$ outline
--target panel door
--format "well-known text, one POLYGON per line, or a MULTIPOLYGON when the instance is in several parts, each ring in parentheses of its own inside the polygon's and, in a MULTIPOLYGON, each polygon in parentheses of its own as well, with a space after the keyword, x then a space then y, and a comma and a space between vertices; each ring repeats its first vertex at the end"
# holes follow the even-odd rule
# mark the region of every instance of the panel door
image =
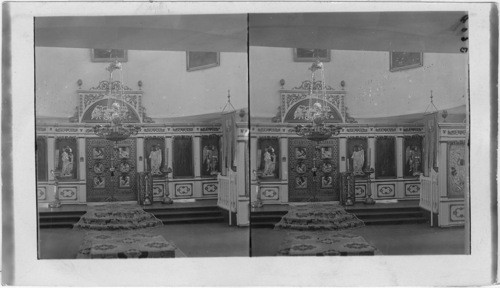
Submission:
POLYGON ((338 157, 338 139, 330 139, 322 142, 318 145, 308 140, 300 138, 291 138, 289 141, 289 199, 290 202, 312 202, 339 201, 339 197, 340 193, 339 188, 338 157))
POLYGON ((120 141, 116 147, 113 142, 100 138, 91 138, 86 140, 87 170, 87 202, 93 202, 116 201, 137 201, 136 184, 136 139, 130 139, 120 141))

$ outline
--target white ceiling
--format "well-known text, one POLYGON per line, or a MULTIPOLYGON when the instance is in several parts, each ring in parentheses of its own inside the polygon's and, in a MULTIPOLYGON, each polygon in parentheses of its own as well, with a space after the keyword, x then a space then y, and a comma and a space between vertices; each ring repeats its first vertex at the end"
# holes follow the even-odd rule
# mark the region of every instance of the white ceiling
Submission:
POLYGON ((125 16, 99 17, 51 17, 35 18, 35 45, 47 47, 98 48, 136 50, 205 51, 236 52, 246 52, 248 44, 256 46, 281 47, 324 48, 339 50, 398 51, 448 53, 457 53, 464 44, 460 39, 462 35, 460 30, 463 26, 459 20, 466 12, 357 12, 353 13, 290 13, 268 14, 208 15, 125 16))

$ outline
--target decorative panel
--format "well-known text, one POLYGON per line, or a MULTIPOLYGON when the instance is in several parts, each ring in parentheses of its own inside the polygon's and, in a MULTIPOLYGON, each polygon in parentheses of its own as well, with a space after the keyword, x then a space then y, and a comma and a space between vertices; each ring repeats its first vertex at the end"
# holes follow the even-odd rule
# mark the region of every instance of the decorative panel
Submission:
POLYGON ((358 198, 362 198, 366 197, 366 184, 362 184, 364 185, 356 185, 355 188, 355 197, 358 198))
POLYGON ((218 183, 216 182, 213 182, 209 183, 203 183, 202 186, 203 187, 202 190, 203 195, 217 195, 218 193, 218 183))
POLYGON ((119 142, 118 147, 115 148, 113 143, 107 140, 100 138, 86 138, 87 176, 87 200, 90 202, 100 202, 109 200, 114 197, 114 201, 133 201, 137 200, 136 161, 136 139, 130 138, 119 142))
POLYGON ((261 195, 261 200, 278 200, 279 198, 279 188, 277 187, 262 187, 260 191, 261 195))
POLYGON ((207 136, 202 136, 201 139, 201 154, 200 154, 202 158, 200 159, 201 163, 201 171, 200 175, 205 176, 215 176, 221 171, 220 154, 220 135, 209 135, 207 136))
POLYGON ((377 196, 381 198, 386 197, 395 197, 395 184, 378 184, 377 187, 377 196))
POLYGON ((36 163, 37 181, 47 181, 48 179, 48 172, 47 145, 46 138, 44 137, 37 137, 36 140, 36 163))
POLYGON ((77 161, 78 157, 77 144, 76 138, 72 137, 66 137, 62 138, 57 138, 55 145, 55 162, 56 168, 60 173, 60 181, 77 179, 77 161))
POLYGON ((354 176, 360 176, 364 177, 365 176, 364 172, 363 172, 365 168, 369 168, 368 166, 369 162, 368 155, 368 146, 366 137, 349 137, 347 140, 347 146, 346 144, 347 152, 347 158, 348 163, 349 171, 352 171, 354 176))
POLYGON ((457 197, 464 197, 464 193, 466 177, 465 156, 465 142, 461 141, 456 142, 450 142, 448 145, 448 169, 447 173, 448 183, 448 197, 452 198, 457 197))
POLYGON ((147 137, 144 141, 144 153, 145 159, 144 163, 145 163, 144 171, 150 172, 153 177, 159 177, 163 176, 164 166, 165 162, 164 158, 165 154, 165 139, 158 137, 147 137))
POLYGON ((334 138, 322 142, 318 145, 308 140, 300 138, 290 138, 288 150, 289 160, 289 182, 289 202, 320 201, 340 201, 339 176, 337 166, 339 157, 338 144, 338 139, 334 138))
POLYGON ((280 159, 279 140, 277 137, 263 137, 258 139, 257 150, 257 166, 262 173, 262 176, 264 179, 269 178, 275 179, 279 178, 280 159))
POLYGON ((173 138, 173 177, 193 177, 193 162, 192 137, 188 136, 177 136, 173 138))
POLYGON ((175 196, 180 197, 192 196, 193 194, 193 186, 191 183, 188 183, 184 184, 175 184, 175 196))
POLYGON ((395 137, 380 136, 376 138, 376 144, 375 153, 376 151, 375 176, 377 178, 396 178, 396 158, 395 141, 395 137))
POLYGON ((450 210, 449 208, 450 214, 450 218, 449 218, 451 222, 461 222, 465 221, 465 210, 464 205, 450 205, 450 210))
POLYGON ((423 172, 422 159, 422 149, 423 137, 419 135, 411 136, 404 137, 404 145, 403 149, 404 153, 403 158, 403 165, 404 169, 403 173, 404 177, 417 177, 423 172))
POLYGON ((47 198, 46 191, 47 190, 46 187, 38 187, 37 190, 37 199, 40 200, 45 200, 47 198))
POLYGON ((405 186, 405 195, 408 196, 419 196, 420 194, 420 190, 421 188, 419 183, 406 183, 405 186))
POLYGON ((153 196, 154 197, 163 197, 164 195, 165 188, 165 184, 163 183, 156 183, 158 184, 153 184, 153 190, 152 188, 153 196))
POLYGON ((58 190, 59 199, 62 200, 76 200, 77 198, 77 187, 59 187, 58 190))

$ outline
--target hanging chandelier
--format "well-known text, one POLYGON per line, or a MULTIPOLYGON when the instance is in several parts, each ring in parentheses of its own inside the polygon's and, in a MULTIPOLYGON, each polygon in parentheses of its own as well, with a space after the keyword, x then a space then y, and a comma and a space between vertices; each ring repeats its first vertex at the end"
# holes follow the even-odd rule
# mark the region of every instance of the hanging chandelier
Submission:
POLYGON ((317 58, 310 68, 311 72, 311 84, 309 88, 309 104, 305 114, 305 120, 312 122, 307 125, 296 125, 295 130, 296 134, 307 139, 318 143, 327 139, 340 133, 341 127, 336 125, 325 125, 325 121, 330 118, 332 112, 326 101, 326 89, 323 63, 317 58), (319 85, 316 85, 317 81, 319 77, 319 85))
POLYGON ((103 114, 103 119, 109 124, 94 126, 93 130, 96 135, 107 140, 116 142, 121 141, 138 134, 141 129, 139 126, 131 125, 124 125, 123 122, 128 118, 129 112, 124 100, 123 94, 123 74, 120 72, 120 80, 116 82, 113 82, 113 72, 116 70, 122 71, 122 64, 116 60, 105 69, 109 72, 108 93, 108 100, 107 105, 104 109, 103 114))

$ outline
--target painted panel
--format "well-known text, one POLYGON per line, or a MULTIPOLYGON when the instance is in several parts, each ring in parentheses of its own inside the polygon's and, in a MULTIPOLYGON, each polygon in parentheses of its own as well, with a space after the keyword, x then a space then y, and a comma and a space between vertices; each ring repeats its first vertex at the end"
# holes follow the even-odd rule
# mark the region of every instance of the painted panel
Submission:
POLYGON ((364 185, 356 185, 355 188, 355 197, 358 198, 362 198, 366 197, 366 184, 362 184, 364 185))
POLYGON ((279 187, 262 187, 260 192, 261 194, 261 199, 264 200, 278 200, 279 198, 279 187))
POLYGON ((404 161, 403 165, 404 169, 403 173, 404 177, 417 177, 423 172, 422 161, 422 149, 423 137, 418 135, 412 136, 404 137, 404 145, 403 149, 404 156, 403 161, 404 161))
POLYGON ((203 183, 202 186, 203 187, 202 190, 203 195, 217 195, 218 193, 218 183, 216 182, 212 182, 214 183, 203 183))
POLYGON ((377 187, 377 196, 381 198, 391 197, 395 197, 395 184, 378 184, 377 187))
POLYGON ((77 144, 76 138, 71 137, 63 138, 57 138, 55 146, 55 163, 58 171, 60 171, 60 181, 71 180, 77 179, 77 161, 78 157, 77 144))
POLYGON ((364 177, 365 175, 363 171, 366 168, 369 161, 368 156, 368 143, 366 137, 351 137, 347 139, 347 162, 348 160, 347 166, 350 172, 351 170, 354 176, 360 176, 364 177))
POLYGON ((376 148, 375 178, 396 178, 396 158, 395 141, 395 137, 390 137, 382 136, 376 138, 376 148))
POLYGON ((448 169, 447 173, 448 183, 448 190, 447 188, 448 197, 453 198, 460 197, 464 197, 464 193, 466 177, 465 156, 465 144, 461 142, 457 142, 453 143, 448 143, 448 169))
POLYGON ((47 198, 46 191, 46 187, 38 187, 37 190, 37 199, 40 200, 45 200, 47 198))
POLYGON ((163 197, 164 195, 165 188, 165 184, 161 183, 157 183, 159 184, 153 184, 153 197, 163 197))
POLYGON ((421 188, 419 183, 406 183, 405 186, 405 196, 419 196, 420 194, 420 190, 421 188))
POLYGON ((59 199, 62 200, 76 200, 77 198, 77 187, 59 187, 58 190, 59 199))
POLYGON ((165 161, 165 139, 157 137, 147 137, 144 141, 144 149, 145 167, 144 171, 150 172, 153 177, 162 177, 164 169, 165 161))
POLYGON ((36 161, 37 181, 47 181, 48 177, 48 169, 47 148, 47 139, 44 137, 37 137, 36 140, 36 161))
POLYGON ((278 179, 279 177, 280 150, 279 139, 275 137, 270 138, 258 138, 257 155, 257 166, 262 173, 262 177, 265 179, 270 178, 274 179, 278 179))
POLYGON ((173 177, 194 177, 193 168, 192 137, 188 136, 176 136, 173 140, 173 177))
POLYGON ((210 135, 208 136, 202 136, 201 139, 201 171, 200 175, 205 176, 216 176, 221 171, 220 154, 220 136, 216 135, 210 135))
POLYGON ((192 196, 193 194, 193 184, 189 183, 184 183, 186 184, 175 184, 175 196, 179 197, 183 197, 192 196))
POLYGON ((465 221, 465 209, 464 205, 450 205, 449 214, 450 212, 449 216, 450 222, 461 222, 465 221))

